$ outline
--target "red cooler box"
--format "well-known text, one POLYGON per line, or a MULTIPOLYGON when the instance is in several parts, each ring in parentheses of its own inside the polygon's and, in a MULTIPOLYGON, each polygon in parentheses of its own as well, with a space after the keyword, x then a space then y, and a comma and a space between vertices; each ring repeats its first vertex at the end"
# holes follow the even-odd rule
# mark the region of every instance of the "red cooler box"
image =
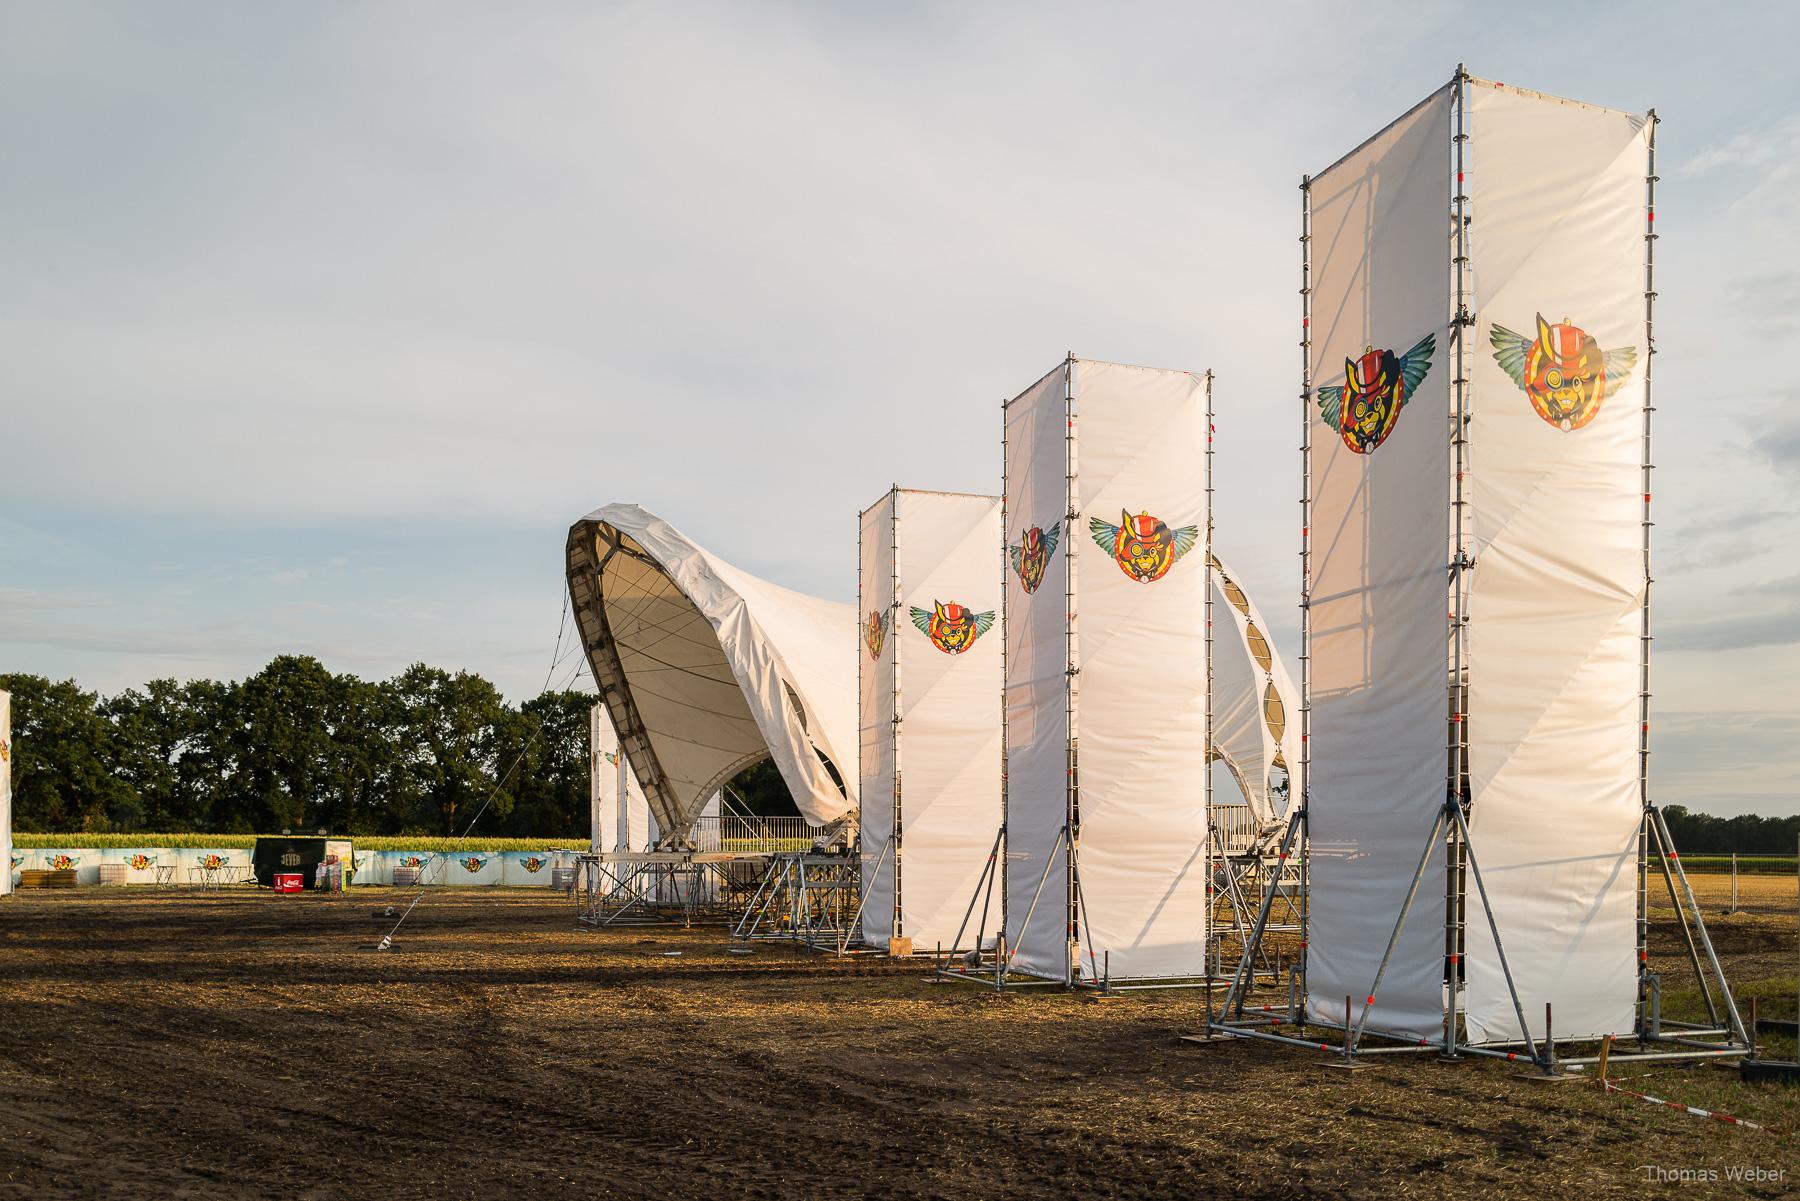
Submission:
POLYGON ((273 876, 273 891, 277 893, 298 893, 303 891, 304 881, 301 873, 279 873, 273 876))

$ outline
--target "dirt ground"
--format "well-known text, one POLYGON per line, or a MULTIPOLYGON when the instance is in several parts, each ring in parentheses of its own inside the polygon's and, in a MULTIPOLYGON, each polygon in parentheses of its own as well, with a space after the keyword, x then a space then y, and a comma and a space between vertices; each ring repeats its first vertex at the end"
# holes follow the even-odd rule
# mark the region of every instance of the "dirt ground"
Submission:
MULTIPOLYGON (((586 931, 567 902, 538 893, 467 891, 429 895, 388 953, 373 952, 389 890, 331 896, 90 890, 22 895, 0 903, 0 1197, 490 1197, 520 1195, 665 1198, 1326 1196, 1791 1196, 1800 1186, 1800 1089, 1744 1085, 1719 1067, 1626 1069, 1628 1087, 1767 1123, 1767 1131, 1732 1127, 1577 1084, 1541 1085, 1507 1065, 1397 1055, 1353 1074, 1325 1066, 1324 1056, 1245 1042, 1204 1048, 1176 1039, 1200 1023, 1201 1001, 1192 993, 1099 1000, 1047 992, 1001 995, 964 985, 929 985, 917 964, 836 960, 764 945, 739 955, 719 930, 586 931), (1744 1167, 1783 1177, 1744 1184, 1731 1175, 1744 1167), (1689 1174, 1685 1182, 1653 1180, 1646 1166, 1689 1174)), ((1709 920, 1740 993, 1763 992, 1765 1016, 1791 1015, 1796 956, 1793 878, 1768 881, 1758 910, 1709 920)), ((1657 925, 1653 962, 1675 986, 1685 954, 1671 925, 1657 925)))

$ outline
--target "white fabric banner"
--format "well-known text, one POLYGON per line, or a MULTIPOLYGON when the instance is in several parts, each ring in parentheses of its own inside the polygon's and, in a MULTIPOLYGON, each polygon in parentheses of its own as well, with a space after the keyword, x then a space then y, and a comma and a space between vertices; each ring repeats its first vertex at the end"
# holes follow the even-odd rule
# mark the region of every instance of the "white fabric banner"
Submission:
POLYGON ((12 893, 14 865, 13 861, 11 811, 12 796, 11 773, 13 748, 11 727, 10 692, 0 691, 0 896, 12 893))
MULTIPOLYGON (((1468 169, 1476 329, 1470 346, 1473 552, 1469 609, 1471 847, 1482 872, 1519 998, 1534 1035, 1541 1035, 1545 1002, 1553 1004, 1556 1036, 1583 1038, 1633 1030, 1636 992, 1636 837, 1640 818, 1637 709, 1640 612, 1645 584, 1641 539, 1646 191, 1649 125, 1642 118, 1474 80, 1470 86, 1468 169)), ((1517 1039, 1519 1022, 1472 885, 1467 906, 1466 1024, 1473 1041, 1517 1039)))
POLYGON ((589 737, 590 795, 590 852, 597 853, 610 849, 611 830, 608 816, 611 811, 611 791, 608 784, 609 773, 607 736, 611 733, 611 725, 603 704, 595 703, 590 709, 589 737))
MULTIPOLYGON (((658 843, 660 831, 642 787, 625 754, 618 749, 615 735, 614 761, 611 765, 613 778, 612 789, 615 800, 615 823, 616 833, 614 851, 648 851, 658 843)), ((708 805, 716 815, 717 793, 708 805)), ((702 807, 702 818, 706 816, 709 807, 702 807)))
MULTIPOLYGON (((1309 793, 1311 924, 1307 965, 1308 1015, 1319 1023, 1342 1024, 1346 996, 1361 1011, 1447 791, 1449 484, 1449 292, 1450 90, 1446 87, 1311 181, 1312 384, 1310 566, 1312 661, 1309 793)), ((1367 1021, 1368 1030, 1416 1038, 1442 1032, 1445 872, 1441 845, 1429 856, 1418 894, 1367 1021)))
POLYGON ((362 850, 353 851, 353 883, 357 885, 380 885, 387 886, 392 884, 392 870, 395 857, 389 852, 362 850))
POLYGON ((456 852, 441 857, 437 871, 432 874, 428 882, 454 886, 499 885, 503 882, 504 856, 498 852, 456 852))
POLYGON ((591 846, 594 851, 646 851, 654 842, 653 823, 644 793, 624 754, 610 716, 604 705, 595 705, 591 711, 590 727, 591 769, 590 789, 592 820, 591 846))
POLYGON ((891 490, 860 516, 859 553, 859 587, 862 633, 859 654, 859 791, 861 811, 859 825, 862 889, 862 934, 865 944, 885 948, 895 926, 895 737, 899 631, 894 599, 895 492, 891 490))
MULTIPOLYGON (((899 661, 900 849, 901 934, 911 938, 916 950, 951 948, 984 869, 1000 823, 1002 652, 998 619, 1001 600, 1001 503, 996 497, 905 491, 897 493, 900 597, 893 634, 899 661)), ((988 932, 965 929, 962 947, 974 947, 988 932)))
POLYGON ((552 880, 552 869, 557 862, 557 856, 549 851, 533 851, 529 852, 505 852, 501 853, 502 865, 502 884, 513 887, 550 887, 552 880))
POLYGON ((1171 977, 1204 973, 1206 928, 1206 683, 1204 627, 1208 572, 1205 458, 1208 434, 1204 378, 1190 374, 1075 360, 1007 406, 1006 591, 1007 923, 1016 969, 1061 979, 1171 977), (1069 739, 1078 746, 1079 904, 1069 888, 1069 739), (1056 522, 1073 507, 1074 522, 1056 522))
POLYGON ((1005 928, 1010 969, 1061 980, 1071 973, 1068 858, 1066 838, 1069 737, 1068 557, 1073 533, 1069 528, 1067 364, 1062 364, 1004 407, 1005 529, 1008 566, 1004 596, 1005 688, 1003 792, 1006 830, 1004 872, 1005 928))
POLYGON ((1207 693, 1205 623, 1209 570, 1206 453, 1209 435, 1205 379, 1189 373, 1080 361, 1074 367, 1078 518, 1070 539, 1076 580, 1079 872, 1083 971, 1090 977, 1109 972, 1113 979, 1203 974, 1207 921, 1206 707, 1207 693))

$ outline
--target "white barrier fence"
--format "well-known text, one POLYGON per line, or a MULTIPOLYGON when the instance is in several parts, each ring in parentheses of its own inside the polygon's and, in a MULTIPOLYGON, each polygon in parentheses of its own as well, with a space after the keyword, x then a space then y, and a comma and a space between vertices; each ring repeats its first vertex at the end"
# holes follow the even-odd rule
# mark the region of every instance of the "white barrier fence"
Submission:
MULTIPOLYGON (((10 869, 15 886, 25 870, 74 870, 78 885, 114 884, 179 886, 251 883, 251 851, 243 848, 175 848, 149 846, 125 848, 12 848, 10 869)), ((434 852, 426 851, 355 851, 350 885, 392 885, 396 868, 416 870, 416 883, 431 886, 551 887, 556 868, 574 869, 576 849, 563 850, 434 852)))
MULTIPOLYGON (((246 848, 176 848, 148 846, 117 848, 68 847, 12 848, 10 869, 15 886, 24 870, 75 870, 77 885, 120 884, 178 886, 250 883, 253 853, 246 848)), ((440 886, 568 887, 584 845, 544 850, 496 851, 355 850, 349 885, 393 885, 397 868, 403 884, 440 886), (553 883, 558 868, 572 875, 553 883)), ((758 818, 730 815, 703 817, 690 834, 696 851, 749 853, 808 849, 822 831, 797 817, 758 818)))

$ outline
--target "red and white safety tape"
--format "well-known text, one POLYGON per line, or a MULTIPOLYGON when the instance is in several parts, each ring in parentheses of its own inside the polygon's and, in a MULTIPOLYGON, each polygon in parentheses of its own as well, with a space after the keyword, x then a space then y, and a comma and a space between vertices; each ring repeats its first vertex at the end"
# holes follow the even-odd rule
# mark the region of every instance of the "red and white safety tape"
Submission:
POLYGON ((1686 1105, 1679 1102, 1666 1100, 1642 1093, 1622 1088, 1603 1078, 1600 1082, 1607 1093, 1621 1093, 1657 1105, 1684 1111, 1691 1115, 1715 1119, 1730 1124, 1755 1129, 1765 1129, 1760 1124, 1723 1113, 1686 1105))

